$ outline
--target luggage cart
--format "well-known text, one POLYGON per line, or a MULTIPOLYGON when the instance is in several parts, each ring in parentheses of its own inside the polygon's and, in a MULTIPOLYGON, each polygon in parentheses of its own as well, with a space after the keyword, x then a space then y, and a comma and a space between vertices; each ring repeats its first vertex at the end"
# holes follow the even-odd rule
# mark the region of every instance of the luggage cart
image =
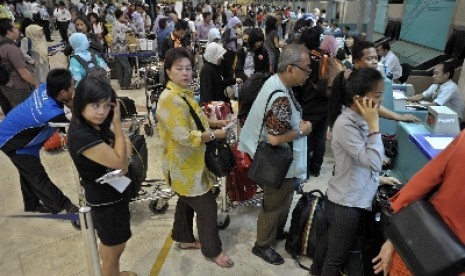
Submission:
MULTIPOLYGON (((228 193, 228 184, 227 177, 215 177, 215 188, 216 186, 215 194, 220 196, 221 200, 221 207, 219 210, 217 218, 217 225, 220 230, 224 230, 229 226, 230 220, 229 213, 230 209, 234 209, 238 207, 243 207, 251 205, 260 206, 262 201, 262 194, 263 194, 261 190, 255 193, 253 197, 245 200, 239 201, 233 201, 229 198, 228 193)), ((224 114, 228 112, 221 112, 221 108, 217 113, 212 107, 207 105, 207 107, 203 110, 207 110, 206 113, 211 112, 215 114, 217 120, 223 120, 227 119, 232 120, 236 120, 235 116, 231 118, 220 118, 217 116, 225 116, 224 114)), ((237 141, 237 131, 234 127, 233 130, 227 138, 227 143, 232 147, 237 141)), ((234 172, 231 172, 229 177, 234 177, 234 172)), ((206 117, 211 117, 208 113, 206 117)))
MULTIPOLYGON (((216 184, 217 188, 221 197, 221 207, 218 214, 217 219, 217 225, 220 230, 224 230, 228 227, 230 222, 229 211, 238 207, 243 207, 252 205, 257 207, 261 206, 263 197, 263 191, 257 187, 257 191, 253 197, 249 199, 241 201, 231 201, 228 196, 227 189, 228 191, 227 182, 227 177, 223 177, 221 178, 216 178, 216 184)), ((228 139, 228 144, 232 145, 237 142, 236 137, 234 132, 228 139)))

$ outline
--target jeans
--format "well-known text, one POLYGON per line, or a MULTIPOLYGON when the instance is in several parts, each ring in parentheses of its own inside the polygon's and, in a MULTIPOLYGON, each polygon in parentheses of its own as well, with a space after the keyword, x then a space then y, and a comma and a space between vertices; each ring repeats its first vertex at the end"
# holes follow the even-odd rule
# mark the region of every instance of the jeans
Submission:
POLYGON ((321 169, 325 152, 325 148, 326 144, 328 123, 327 120, 327 113, 319 114, 307 114, 303 113, 303 120, 310 121, 312 125, 312 131, 307 137, 307 172, 314 174, 319 174, 321 169))
POLYGON ((131 83, 132 72, 132 68, 129 63, 128 57, 126 56, 122 56, 116 55, 115 58, 115 63, 117 78, 119 82, 120 87, 128 87, 131 83))
POLYGON ((58 212, 62 211, 70 201, 55 184, 51 181, 46 172, 38 157, 30 155, 22 155, 9 152, 7 155, 18 170, 20 175, 20 181, 24 204, 25 211, 31 211, 35 209, 39 203, 39 200, 53 211, 58 212))
POLYGON ((322 271, 321 275, 328 276, 340 276, 340 271, 346 262, 355 239, 360 219, 365 210, 353 207, 347 207, 336 204, 327 199, 325 202, 325 215, 328 221, 328 229, 317 245, 316 251, 313 259, 313 263, 312 267, 313 271, 322 271))

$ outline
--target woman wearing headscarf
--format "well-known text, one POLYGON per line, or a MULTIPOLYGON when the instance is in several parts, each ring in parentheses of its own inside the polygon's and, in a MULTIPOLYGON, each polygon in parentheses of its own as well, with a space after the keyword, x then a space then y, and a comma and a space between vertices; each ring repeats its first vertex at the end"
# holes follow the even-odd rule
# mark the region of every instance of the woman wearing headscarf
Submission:
POLYGON ((221 74, 221 64, 223 60, 223 56, 226 54, 226 50, 218 43, 213 42, 207 45, 204 55, 205 64, 203 66, 200 73, 200 102, 204 103, 212 101, 222 101, 229 102, 229 98, 225 95, 224 91, 227 86, 233 85, 236 83, 240 83, 243 81, 238 78, 224 78, 221 74))
POLYGON ((69 37, 69 41, 71 46, 74 51, 74 55, 70 59, 69 69, 75 82, 76 87, 81 80, 87 75, 87 69, 81 64, 76 56, 78 56, 87 63, 88 68, 93 68, 95 65, 108 71, 110 70, 108 66, 102 58, 89 50, 89 42, 85 34, 79 33, 74 33, 69 37))
POLYGON ((341 61, 336 58, 337 53, 338 49, 338 44, 335 37, 332 35, 326 35, 321 44, 321 49, 323 56, 322 60, 324 66, 320 67, 325 72, 320 72, 320 75, 327 79, 328 85, 328 90, 331 89, 333 81, 336 75, 345 68, 341 61))
POLYGON ((31 41, 30 45, 29 53, 31 57, 35 63, 35 67, 34 74, 36 79, 41 83, 45 83, 47 75, 49 70, 48 49, 47 43, 43 32, 43 28, 38 25, 33 24, 27 27, 25 31, 26 38, 31 41))
POLYGON ((138 37, 143 38, 145 37, 144 22, 142 16, 142 15, 137 12, 134 12, 132 15, 133 22, 135 27, 136 27, 136 31, 138 35, 138 37))
POLYGON ((237 47, 237 29, 241 24, 240 20, 237 16, 233 16, 228 22, 227 26, 224 31, 222 37, 223 42, 223 46, 227 51, 224 58, 225 68, 224 76, 232 79, 233 73, 233 67, 234 59, 236 55, 237 47))
MULTIPOLYGON (((90 46, 89 46, 92 51, 96 53, 102 57, 103 49, 104 51, 103 46, 100 39, 96 34, 92 33, 92 26, 88 19, 86 17, 78 16, 74 21, 74 23, 76 27, 77 33, 81 33, 85 35, 88 41, 90 46)), ((66 56, 69 56, 73 54, 73 49, 70 44, 68 44, 63 51, 66 56)))

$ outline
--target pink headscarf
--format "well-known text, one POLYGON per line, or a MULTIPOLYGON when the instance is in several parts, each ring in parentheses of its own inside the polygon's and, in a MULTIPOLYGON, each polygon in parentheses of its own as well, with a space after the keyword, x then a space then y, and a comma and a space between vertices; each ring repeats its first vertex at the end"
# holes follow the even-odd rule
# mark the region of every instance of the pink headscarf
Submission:
POLYGON ((338 48, 338 44, 335 37, 332 35, 326 35, 323 40, 320 47, 323 52, 324 53, 334 57, 336 55, 338 48))

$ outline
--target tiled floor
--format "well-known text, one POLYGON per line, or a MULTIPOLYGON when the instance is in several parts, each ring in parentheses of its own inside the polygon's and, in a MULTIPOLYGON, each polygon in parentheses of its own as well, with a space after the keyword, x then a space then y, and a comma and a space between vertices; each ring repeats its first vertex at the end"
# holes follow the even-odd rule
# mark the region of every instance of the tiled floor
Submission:
MULTIPOLYGON (((133 234, 122 257, 121 264, 122 270, 130 270, 142 275, 300 275, 308 275, 307 271, 301 270, 284 249, 284 241, 276 244, 277 251, 285 257, 285 264, 278 266, 269 265, 251 253, 251 249, 255 241, 256 221, 259 207, 253 206, 241 207, 230 209, 229 216, 231 221, 229 226, 221 232, 223 247, 235 262, 235 266, 230 269, 223 269, 201 255, 200 251, 188 250, 182 251, 168 238, 172 225, 176 196, 169 201, 170 206, 165 214, 155 215, 148 209, 149 201, 136 202, 131 205, 131 226, 133 234)), ((25 276, 43 276, 91 275, 87 270, 83 235, 72 227, 69 221, 42 217, 23 212, 23 207, 18 174, 14 166, 4 154, 0 152, 0 275, 25 276)), ((65 151, 41 152, 42 161, 51 178, 73 201, 77 202, 78 192, 76 177, 69 154, 65 151)), ((149 162, 148 179, 161 179, 159 138, 155 135, 147 138, 149 150, 149 162)), ((324 190, 334 161, 328 152, 320 177, 312 179, 305 184, 305 191, 317 188, 324 190)), ((133 91, 117 91, 120 96, 129 96, 135 100, 140 109, 145 105, 145 94, 142 89, 133 91)), ((64 66, 66 61, 63 55, 51 56, 51 68, 64 66)), ((310 260, 305 258, 303 263, 310 264, 310 260)), ((294 204, 300 196, 294 195, 294 204)))

